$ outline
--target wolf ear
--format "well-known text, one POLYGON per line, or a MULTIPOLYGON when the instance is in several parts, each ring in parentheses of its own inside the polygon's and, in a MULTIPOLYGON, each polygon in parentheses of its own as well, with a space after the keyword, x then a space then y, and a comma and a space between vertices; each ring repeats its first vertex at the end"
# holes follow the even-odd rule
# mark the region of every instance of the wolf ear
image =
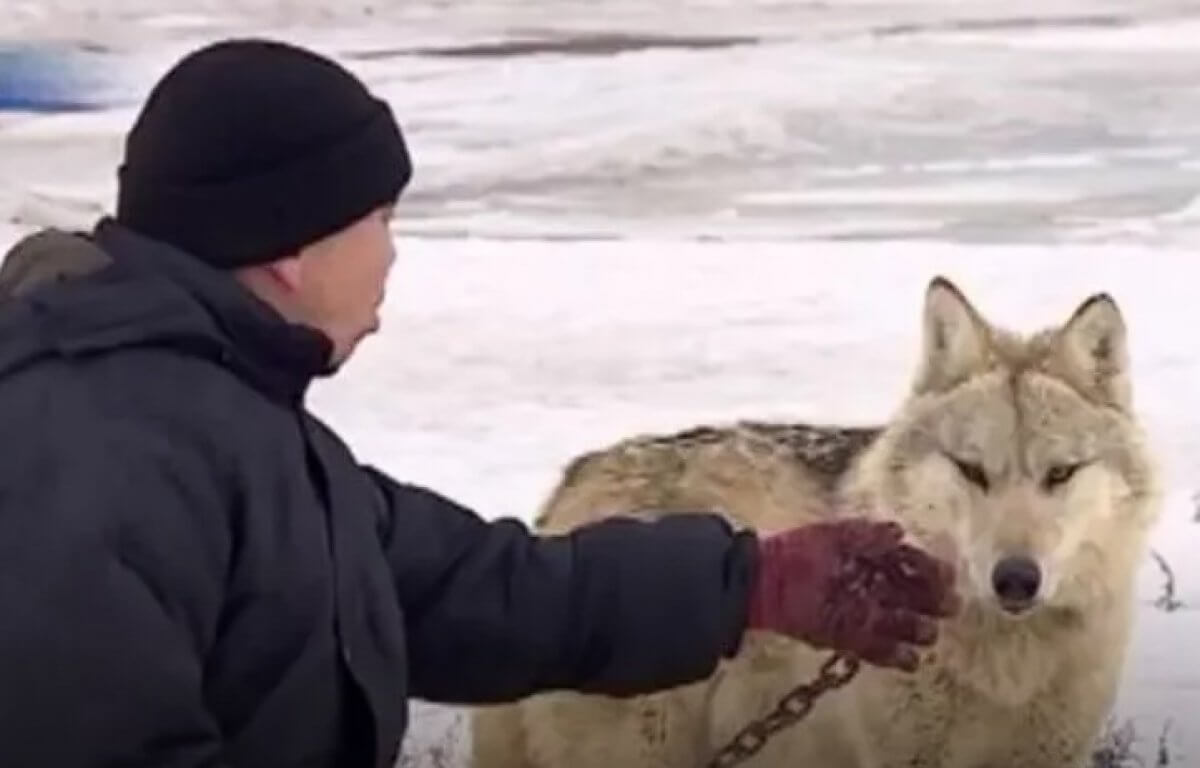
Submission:
POLYGON ((928 285, 925 300, 923 324, 923 361, 913 389, 918 394, 949 389, 986 365, 989 351, 989 333, 985 322, 959 289, 946 278, 937 275, 928 285))
POLYGON ((1090 297, 1081 304, 1058 333, 1057 355, 1071 381, 1093 400, 1125 410, 1132 406, 1126 326, 1121 312, 1113 297, 1103 292, 1090 297))

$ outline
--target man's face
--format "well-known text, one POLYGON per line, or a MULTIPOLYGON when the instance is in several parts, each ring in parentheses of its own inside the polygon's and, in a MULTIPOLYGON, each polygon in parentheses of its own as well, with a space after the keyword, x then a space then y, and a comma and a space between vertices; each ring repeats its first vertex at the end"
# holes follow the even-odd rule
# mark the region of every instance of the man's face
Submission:
POLYGON ((332 362, 338 366, 349 357, 361 340, 380 328, 379 311, 385 296, 386 284, 395 255, 388 224, 393 209, 389 206, 377 209, 340 231, 301 249, 295 293, 306 322, 324 332, 333 342, 332 362))

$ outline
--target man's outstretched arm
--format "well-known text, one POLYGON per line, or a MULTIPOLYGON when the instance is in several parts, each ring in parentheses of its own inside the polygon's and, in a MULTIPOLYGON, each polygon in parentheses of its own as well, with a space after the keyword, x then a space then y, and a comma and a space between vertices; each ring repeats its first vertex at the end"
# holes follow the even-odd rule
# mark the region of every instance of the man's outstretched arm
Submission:
POLYGON ((407 623, 412 694, 431 701, 477 703, 509 700, 543 690, 560 688, 620 695, 644 692, 700 679, 710 673, 722 656, 736 651, 744 630, 757 556, 756 538, 748 533, 735 533, 720 517, 705 515, 678 515, 653 523, 624 519, 609 520, 560 537, 537 537, 516 520, 486 521, 468 509, 432 491, 394 481, 373 472, 387 499, 389 521, 383 539, 407 623))
POLYGON ((649 692, 704 679, 722 658, 736 652, 747 628, 781 633, 817 647, 848 651, 876 664, 911 670, 917 661, 911 645, 929 645, 937 638, 935 619, 957 611, 952 569, 902 541, 899 525, 851 520, 811 525, 761 540, 751 532, 736 532, 716 514, 676 514, 651 522, 616 517, 559 536, 537 537, 515 520, 486 522, 470 510, 428 489, 398 483, 371 469, 388 502, 383 542, 407 622, 413 695, 433 701, 467 703, 507 701, 554 688, 621 696, 649 692))

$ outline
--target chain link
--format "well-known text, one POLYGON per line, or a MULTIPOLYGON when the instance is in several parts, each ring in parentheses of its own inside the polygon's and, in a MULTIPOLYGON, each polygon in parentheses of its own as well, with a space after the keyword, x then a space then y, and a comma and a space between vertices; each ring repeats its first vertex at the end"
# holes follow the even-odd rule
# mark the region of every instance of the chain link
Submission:
POLYGON ((823 664, 816 679, 797 686, 781 699, 773 711, 747 725, 717 753, 708 764, 706 768, 729 768, 739 765, 757 754, 776 733, 798 722, 808 715, 818 698, 826 692, 844 686, 852 680, 859 670, 860 663, 857 658, 836 653, 823 664))

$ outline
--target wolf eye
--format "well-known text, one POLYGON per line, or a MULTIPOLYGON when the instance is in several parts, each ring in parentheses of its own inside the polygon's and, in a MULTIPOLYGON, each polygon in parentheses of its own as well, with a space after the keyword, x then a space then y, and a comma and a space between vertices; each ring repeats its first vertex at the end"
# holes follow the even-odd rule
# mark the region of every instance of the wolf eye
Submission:
POLYGON ((1071 464, 1061 464, 1052 466, 1045 474, 1043 480, 1043 485, 1046 490, 1051 490, 1056 487, 1068 482, 1082 465, 1082 463, 1075 463, 1071 464))
POLYGON ((965 479, 974 484, 984 491, 988 491, 990 485, 984 469, 980 464, 966 461, 951 457, 951 459, 965 479))

